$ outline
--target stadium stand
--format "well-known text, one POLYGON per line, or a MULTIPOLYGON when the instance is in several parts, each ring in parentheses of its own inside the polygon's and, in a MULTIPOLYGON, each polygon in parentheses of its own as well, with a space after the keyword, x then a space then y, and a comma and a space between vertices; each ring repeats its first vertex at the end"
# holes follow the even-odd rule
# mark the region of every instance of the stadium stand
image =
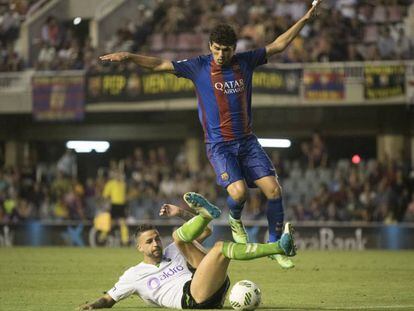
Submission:
MULTIPOLYGON (((118 46, 130 51, 147 51, 152 54, 178 59, 200 54, 206 51, 208 40, 207 34, 211 26, 219 21, 225 21, 235 25, 240 37, 238 45, 240 51, 260 46, 272 40, 304 13, 307 1, 256 1, 252 7, 242 1, 230 0, 219 5, 200 1, 192 1, 184 5, 184 1, 174 1, 175 5, 167 6, 163 1, 159 6, 146 10, 144 21, 119 29, 119 33, 124 33, 124 39, 120 37, 118 46), (151 34, 147 31, 149 25, 156 23, 155 33, 151 34), (134 43, 125 38, 133 38, 134 43), (131 42, 126 46, 122 43, 131 42)), ((408 36, 405 30, 404 18, 413 19, 407 15, 410 1, 382 1, 380 6, 376 6, 374 1, 327 1, 326 6, 329 9, 323 12, 320 21, 305 28, 297 39, 281 56, 272 58, 272 62, 305 62, 394 59, 412 59, 413 38, 408 36), (313 50, 311 55, 303 52, 313 50), (329 14, 335 18, 324 18, 329 14)))
MULTIPOLYGON (((162 57, 176 59, 186 58, 207 52, 208 32, 215 23, 223 21, 233 24, 239 33, 238 51, 241 51, 260 46, 272 40, 303 14, 306 7, 306 0, 286 1, 255 1, 253 7, 242 1, 234 0, 212 3, 199 0, 193 1, 176 0, 172 3, 161 1, 146 5, 142 4, 138 6, 136 20, 127 19, 106 42, 100 54, 116 50, 146 53, 162 57)), ((380 5, 376 5, 378 1, 358 1, 326 1, 325 8, 319 21, 306 27, 301 34, 284 53, 271 59, 272 62, 316 62, 407 59, 413 58, 413 34, 410 28, 414 20, 413 5, 409 0, 380 1, 380 5), (314 51, 309 54, 304 51, 314 51)), ((44 21, 38 44, 41 48, 35 58, 34 68, 53 70, 91 68, 96 68, 95 59, 99 55, 89 39, 77 37, 72 28, 54 16, 48 16, 44 21)), ((20 25, 25 20, 25 14, 32 14, 46 1, 6 1, 1 5, 2 10, 0 19, 2 62, 1 71, 14 71, 23 69, 28 61, 22 59, 16 51, 15 44, 20 25)))

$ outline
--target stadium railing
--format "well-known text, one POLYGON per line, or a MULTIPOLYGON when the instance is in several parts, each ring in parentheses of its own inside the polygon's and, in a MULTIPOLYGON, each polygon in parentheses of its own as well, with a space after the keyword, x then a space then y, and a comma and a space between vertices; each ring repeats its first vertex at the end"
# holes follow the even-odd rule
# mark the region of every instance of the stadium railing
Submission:
POLYGON ((0 74, 0 113, 30 113, 32 108, 31 89, 31 79, 34 73, 33 69, 22 72, 9 72, 0 74))

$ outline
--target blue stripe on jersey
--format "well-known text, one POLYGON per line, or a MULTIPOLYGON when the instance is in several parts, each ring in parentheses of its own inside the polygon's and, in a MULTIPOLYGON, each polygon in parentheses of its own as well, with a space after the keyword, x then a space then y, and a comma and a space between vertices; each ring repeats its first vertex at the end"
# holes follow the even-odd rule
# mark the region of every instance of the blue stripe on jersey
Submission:
POLYGON ((199 73, 198 78, 194 81, 198 90, 200 95, 198 108, 200 121, 202 122, 202 116, 205 111, 206 117, 205 115, 207 133, 207 137, 206 141, 210 142, 213 141, 221 141, 222 139, 220 124, 220 119, 218 106, 216 100, 214 93, 214 89, 210 77, 211 65, 207 64, 199 73), (202 104, 204 108, 202 112, 200 104, 202 104))

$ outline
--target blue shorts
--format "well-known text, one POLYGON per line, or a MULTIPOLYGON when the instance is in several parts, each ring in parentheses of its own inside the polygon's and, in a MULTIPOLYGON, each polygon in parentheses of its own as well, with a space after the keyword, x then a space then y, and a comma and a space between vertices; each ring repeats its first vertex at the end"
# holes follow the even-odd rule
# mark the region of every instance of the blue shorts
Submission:
POLYGON ((207 156, 215 171, 217 179, 217 184, 225 188, 232 183, 244 179, 250 188, 256 188, 254 181, 266 176, 276 176, 275 168, 268 156, 259 143, 255 135, 251 135, 241 139, 227 142, 211 143, 206 143, 207 156))

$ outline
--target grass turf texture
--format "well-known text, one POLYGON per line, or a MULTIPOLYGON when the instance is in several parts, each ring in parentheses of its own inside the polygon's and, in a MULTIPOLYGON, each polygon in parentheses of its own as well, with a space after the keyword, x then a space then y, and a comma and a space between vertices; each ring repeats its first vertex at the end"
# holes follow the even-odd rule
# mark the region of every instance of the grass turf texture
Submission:
MULTIPOLYGON (((265 258, 247 262, 233 261, 230 267, 230 277, 233 284, 240 279, 249 279, 258 284, 262 291, 263 298, 260 309, 277 310, 414 310, 414 251, 323 252, 303 251, 295 258, 296 268, 289 271, 282 270, 276 263, 265 258)), ((75 310, 79 304, 98 298, 104 290, 110 289, 125 269, 138 263, 142 258, 134 249, 50 248, 0 248, 0 311, 11 310, 75 310)), ((117 303, 111 310, 161 310, 147 306, 138 298, 134 296, 117 303)), ((231 309, 226 299, 225 309, 231 309)))

